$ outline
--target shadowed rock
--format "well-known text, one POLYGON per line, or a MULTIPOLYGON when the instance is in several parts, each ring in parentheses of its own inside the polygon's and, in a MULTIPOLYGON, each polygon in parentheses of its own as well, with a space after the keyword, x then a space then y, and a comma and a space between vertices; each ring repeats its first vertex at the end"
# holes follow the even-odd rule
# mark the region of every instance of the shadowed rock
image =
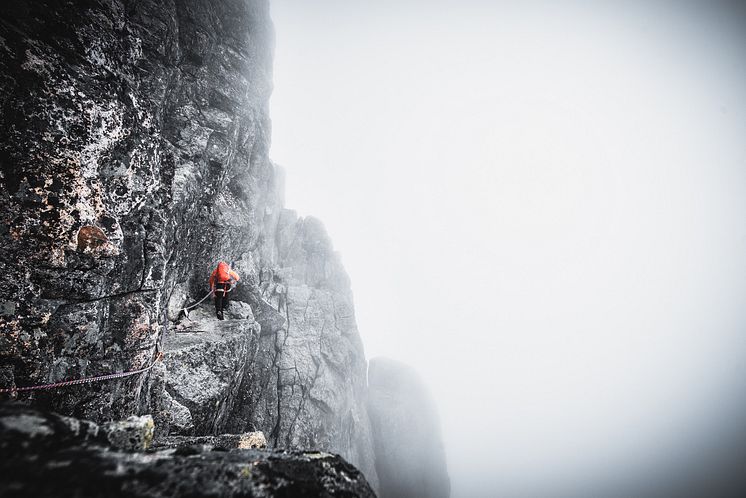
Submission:
POLYGON ((371 498, 375 496, 362 474, 354 467, 338 456, 326 453, 295 451, 263 451, 250 449, 216 450, 196 445, 146 452, 122 452, 105 447, 95 434, 96 424, 15 406, 0 405, 0 450, 3 456, 0 460, 0 495, 7 497, 165 497, 180 496, 203 497, 354 497, 371 498))

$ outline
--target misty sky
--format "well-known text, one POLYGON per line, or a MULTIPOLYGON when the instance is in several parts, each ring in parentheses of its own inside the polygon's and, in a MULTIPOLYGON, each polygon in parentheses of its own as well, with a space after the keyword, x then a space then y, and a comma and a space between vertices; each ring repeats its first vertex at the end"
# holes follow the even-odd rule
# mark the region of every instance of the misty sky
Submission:
POLYGON ((272 159, 287 170, 286 206, 322 219, 352 279, 358 322, 368 357, 383 355, 412 364, 429 384, 439 406, 454 496, 554 496, 609 482, 652 479, 713 451, 735 417, 745 417, 746 349, 746 27, 742 13, 725 7, 693 7, 684 2, 548 2, 271 0, 276 37, 272 159))

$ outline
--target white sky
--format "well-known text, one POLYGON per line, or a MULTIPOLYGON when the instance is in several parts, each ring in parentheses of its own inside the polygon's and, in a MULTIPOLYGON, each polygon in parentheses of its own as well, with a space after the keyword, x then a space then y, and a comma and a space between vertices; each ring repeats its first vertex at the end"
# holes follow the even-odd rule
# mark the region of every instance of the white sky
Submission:
POLYGON ((425 378, 439 404, 454 497, 535 495, 605 479, 606 473, 636 475, 674 462, 684 449, 714 441, 716 422, 741 405, 746 381, 746 221, 746 38, 743 20, 726 8, 686 8, 684 3, 646 3, 550 2, 271 0, 276 37, 272 159, 287 170, 287 207, 323 220, 352 279, 358 321, 368 357, 383 355, 411 363, 425 378))

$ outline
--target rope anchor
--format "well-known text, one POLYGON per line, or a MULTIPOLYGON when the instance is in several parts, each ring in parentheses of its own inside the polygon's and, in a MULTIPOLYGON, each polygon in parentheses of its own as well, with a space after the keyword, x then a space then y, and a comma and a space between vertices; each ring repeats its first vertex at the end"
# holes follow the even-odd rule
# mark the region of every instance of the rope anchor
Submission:
POLYGON ((156 363, 161 361, 163 357, 163 352, 158 352, 152 363, 148 366, 137 370, 112 374, 63 381, 55 383, 22 387, 0 388, 0 394, 14 393, 56 388, 60 387, 90 383, 118 378, 126 377, 149 371, 156 363))

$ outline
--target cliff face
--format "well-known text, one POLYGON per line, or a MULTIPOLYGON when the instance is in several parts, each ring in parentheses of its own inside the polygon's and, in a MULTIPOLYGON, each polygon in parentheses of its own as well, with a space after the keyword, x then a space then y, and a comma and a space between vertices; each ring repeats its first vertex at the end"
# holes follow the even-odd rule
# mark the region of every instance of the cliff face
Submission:
POLYGON ((373 358, 370 362, 368 375, 369 381, 369 412, 375 436, 375 463, 380 483, 380 497, 385 498, 447 498, 450 494, 450 482, 448 476, 437 408, 425 385, 413 369, 401 363, 385 358, 373 358))
MULTIPOLYGON (((265 210, 274 173, 267 156, 269 129, 267 102, 271 89, 271 32, 266 2, 223 1, 123 2, 114 0, 83 2, 15 2, 4 9, 1 31, 0 160, 2 167, 2 299, 4 303, 2 358, 6 376, 21 385, 140 367, 151 360, 164 330, 166 305, 176 284, 191 279, 203 281, 216 258, 236 259, 257 250, 266 220, 265 210)), ((148 379, 138 378, 107 385, 94 385, 36 396, 35 402, 95 419, 127 415, 147 407, 148 379)))
MULTIPOLYGON (((366 360, 355 320, 349 280, 321 224, 313 218, 298 218, 292 211, 281 209, 272 239, 273 269, 266 267, 259 271, 262 282, 237 288, 236 297, 224 321, 217 323, 209 303, 171 321, 162 346, 166 355, 164 371, 157 369, 154 377, 165 383, 164 396, 152 398, 151 410, 162 427, 167 426, 172 433, 187 434, 263 431, 272 446, 290 448, 321 448, 339 453, 363 470, 371 485, 377 486, 371 429, 365 403, 366 389, 366 360)), ((179 298, 177 308, 187 302, 179 298)))
POLYGON ((237 403, 228 428, 234 430, 263 430, 276 447, 314 447, 335 449, 361 467, 372 483, 376 484, 369 420, 365 409, 366 363, 362 344, 356 325, 349 280, 321 224, 313 218, 298 219, 292 211, 283 210, 277 226, 275 243, 278 283, 265 289, 264 296, 269 295, 269 304, 275 304, 286 321, 283 327, 276 328, 272 325, 279 322, 261 295, 248 296, 262 328, 257 354, 239 390, 242 396, 237 403))
POLYGON ((319 221, 299 218, 282 205, 282 174, 269 162, 272 32, 266 0, 95 0, 71 2, 51 1, 15 1, 4 7, 0 27, 0 171, 3 187, 0 193, 0 387, 23 386, 138 369, 151 363, 159 350, 166 353, 166 361, 145 373, 112 381, 18 394, 19 401, 100 422, 136 414, 153 413, 158 431, 190 434, 262 430, 274 446, 318 448, 338 452, 362 469, 372 484, 376 483, 369 423, 365 405, 365 358, 355 323, 348 279, 319 221), (220 259, 231 262, 242 278, 226 323, 212 323, 209 300, 186 318, 178 309, 203 297, 209 272, 220 259))

